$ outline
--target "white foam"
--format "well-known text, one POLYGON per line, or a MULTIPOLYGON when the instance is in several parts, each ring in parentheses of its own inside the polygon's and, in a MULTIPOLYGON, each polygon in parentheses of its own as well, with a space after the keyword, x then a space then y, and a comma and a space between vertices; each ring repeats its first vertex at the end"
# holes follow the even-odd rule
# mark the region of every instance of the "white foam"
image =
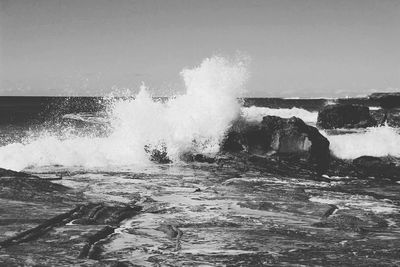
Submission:
POLYGON ((263 117, 268 115, 281 117, 282 118, 289 118, 294 116, 300 118, 307 123, 316 124, 318 115, 318 112, 312 112, 299 108, 294 107, 290 109, 277 109, 262 107, 251 106, 247 108, 242 108, 242 116, 246 119, 250 121, 262 121, 263 117))
POLYGON ((374 110, 374 111, 382 109, 381 107, 375 106, 371 106, 370 105, 369 110, 374 110))
POLYGON ((222 137, 227 129, 240 112, 240 106, 236 98, 241 97, 244 85, 248 77, 248 73, 245 59, 239 58, 232 60, 216 56, 202 61, 201 65, 192 69, 184 69, 181 74, 187 89, 186 94, 178 96, 165 104, 153 101, 144 84, 135 100, 121 100, 114 102, 110 112, 112 132, 107 138, 79 137, 70 136, 56 137, 44 133, 38 138, 23 143, 15 143, 0 147, 0 167, 15 170, 21 170, 30 166, 41 166, 54 165, 95 167, 137 164, 148 162, 148 156, 143 149, 146 144, 156 147, 162 144, 166 145, 168 154, 171 158, 176 159, 180 153, 190 149, 206 153, 217 152, 222 137))
POLYGON ((371 156, 382 157, 387 156, 400 157, 400 136, 398 129, 387 126, 380 127, 367 128, 366 130, 360 130, 359 132, 339 135, 330 135, 323 134, 330 140, 330 148, 334 155, 343 159, 353 159, 364 155, 371 156))
POLYGON ((315 202, 327 204, 332 204, 336 205, 340 209, 360 209, 372 212, 379 214, 389 214, 396 213, 400 210, 396 205, 380 200, 374 198, 369 196, 355 195, 346 195, 342 193, 330 193, 329 196, 321 197, 314 196, 309 199, 310 201, 315 202))

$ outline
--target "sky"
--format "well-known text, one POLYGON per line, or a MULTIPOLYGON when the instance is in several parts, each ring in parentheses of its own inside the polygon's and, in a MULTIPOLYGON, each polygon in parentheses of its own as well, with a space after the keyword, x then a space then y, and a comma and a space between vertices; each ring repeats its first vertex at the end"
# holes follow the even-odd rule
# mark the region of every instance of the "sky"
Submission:
POLYGON ((209 0, 19 0, 0 0, 0 95, 106 95, 113 91, 121 92, 126 88, 137 90, 143 80, 155 96, 164 96, 183 89, 183 84, 179 72, 186 67, 190 68, 199 65, 204 58, 216 55, 232 56, 239 51, 251 56, 250 73, 251 77, 247 85, 247 96, 267 97, 338 97, 366 95, 375 91, 399 90, 400 86, 400 0, 209 0))

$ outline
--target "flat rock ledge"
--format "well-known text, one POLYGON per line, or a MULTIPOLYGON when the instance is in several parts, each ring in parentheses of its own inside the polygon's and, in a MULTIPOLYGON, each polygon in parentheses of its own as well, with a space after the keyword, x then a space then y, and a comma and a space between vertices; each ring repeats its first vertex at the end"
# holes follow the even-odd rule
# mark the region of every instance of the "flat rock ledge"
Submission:
MULTIPOLYGON (((93 202, 79 191, 29 174, 0 169, 0 266, 67 266, 81 264, 100 257, 101 252, 100 243, 108 239, 119 226, 120 222, 141 212, 142 207, 134 204, 126 204, 106 202, 93 202)), ((112 266, 120 263, 112 261, 103 266, 112 266)))
POLYGON ((380 165, 382 170, 397 167, 387 160, 366 157, 350 162, 333 159, 325 177, 317 174, 306 158, 299 155, 276 154, 265 156, 260 156, 243 152, 224 153, 207 162, 200 156, 202 163, 191 162, 183 167, 163 164, 155 165, 157 171, 149 173, 115 172, 71 172, 54 181, 39 177, 59 176, 55 173, 34 175, 3 171, 4 175, 0 177, 0 266, 190 266, 202 264, 212 266, 314 266, 318 265, 331 266, 355 265, 368 266, 391 266, 400 264, 399 250, 400 198, 395 168, 391 180, 377 173, 374 178, 368 172, 380 165), (363 208, 364 202, 367 208, 376 207, 378 211, 363 208))

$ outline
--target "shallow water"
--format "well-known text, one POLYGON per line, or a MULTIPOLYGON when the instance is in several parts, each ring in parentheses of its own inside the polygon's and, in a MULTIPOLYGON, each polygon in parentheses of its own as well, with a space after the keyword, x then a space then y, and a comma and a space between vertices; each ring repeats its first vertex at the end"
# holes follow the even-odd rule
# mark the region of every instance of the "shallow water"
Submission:
POLYGON ((374 182, 348 178, 330 182, 318 182, 292 177, 282 177, 263 174, 256 171, 239 172, 219 167, 213 164, 183 164, 179 165, 147 165, 138 170, 138 166, 111 170, 51 167, 29 169, 43 178, 63 177, 58 183, 81 190, 86 196, 94 201, 103 201, 119 203, 135 203, 144 207, 143 212, 122 222, 121 226, 103 245, 102 261, 116 259, 133 263, 142 266, 224 266, 297 265, 339 265, 345 264, 389 265, 400 261, 396 246, 400 246, 400 185, 391 187, 392 193, 380 192, 381 188, 374 188, 374 182), (361 219, 361 226, 367 231, 360 231, 351 224, 340 225, 333 220, 327 227, 316 226, 330 208, 333 203, 339 208, 331 215, 331 219, 340 214, 351 215, 361 219), (175 227, 184 233, 178 238, 162 230, 161 226, 175 227))

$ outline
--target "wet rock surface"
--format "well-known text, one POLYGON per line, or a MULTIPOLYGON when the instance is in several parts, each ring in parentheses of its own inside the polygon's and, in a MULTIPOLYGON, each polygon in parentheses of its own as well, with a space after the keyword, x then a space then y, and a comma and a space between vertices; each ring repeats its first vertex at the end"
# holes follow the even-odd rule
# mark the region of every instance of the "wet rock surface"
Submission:
MULTIPOLYGON (((353 176, 318 176, 304 159, 279 156, 261 157, 243 153, 218 155, 215 163, 193 163, 182 165, 153 165, 134 172, 128 169, 111 171, 54 168, 50 170, 35 170, 35 175, 42 178, 27 178, 11 184, 7 179, 17 179, 13 177, 0 178, 2 189, 5 193, 22 184, 23 194, 0 194, 1 209, 0 232, 0 262, 5 266, 205 266, 296 266, 301 265, 346 266, 350 265, 373 266, 391 266, 400 264, 400 185, 397 181, 371 177, 361 178, 353 176), (35 192, 30 199, 24 196, 29 190, 29 184, 35 192), (46 180, 58 175, 64 173, 63 178, 51 182, 46 180)), ((366 158, 357 160, 357 164, 380 164, 381 160, 366 158)), ((335 168, 344 162, 333 162, 335 168)))
POLYGON ((392 127, 400 127, 400 93, 374 93, 369 96, 369 99, 376 103, 379 106, 383 109, 373 112, 372 114, 376 120, 382 125, 386 123, 392 127))
POLYGON ((391 93, 374 93, 369 96, 369 99, 375 102, 380 106, 385 109, 398 108, 400 108, 400 93, 393 92, 391 93))
POLYGON ((392 127, 400 127, 400 108, 396 108, 398 109, 392 109, 387 111, 386 120, 387 124, 392 127))
POLYGON ((133 204, 106 202, 94 202, 83 194, 81 190, 75 189, 48 181, 54 179, 43 179, 32 175, 1 170, 1 172, 8 174, 0 178, 0 266, 68 266, 87 262, 87 258, 91 259, 96 258, 101 251, 98 243, 113 233, 115 229, 119 227, 120 222, 139 213, 142 207, 133 204))
POLYGON ((351 161, 347 161, 335 158, 331 161, 331 165, 329 170, 327 173, 332 176, 342 176, 349 177, 347 176, 357 177, 361 179, 375 178, 383 182, 387 181, 391 181, 395 182, 400 180, 400 163, 398 159, 390 157, 382 157, 362 156, 351 161))
POLYGON ((319 112, 318 117, 317 126, 323 129, 348 128, 364 128, 378 125, 377 123, 371 115, 368 107, 364 106, 348 104, 338 104, 336 105, 330 105, 325 107, 319 112))
POLYGON ((244 151, 252 155, 261 156, 267 156, 275 153, 281 155, 300 155, 307 159, 310 164, 313 165, 318 173, 324 173, 328 168, 330 159, 329 142, 325 137, 321 135, 317 129, 304 123, 301 119, 294 117, 287 119, 274 116, 265 116, 261 123, 257 123, 240 121, 233 125, 222 145, 222 151, 231 152, 235 153, 244 151))
POLYGON ((383 125, 387 124, 388 126, 395 127, 400 127, 400 108, 395 108, 391 109, 382 109, 371 111, 371 115, 378 123, 378 125, 383 125))

